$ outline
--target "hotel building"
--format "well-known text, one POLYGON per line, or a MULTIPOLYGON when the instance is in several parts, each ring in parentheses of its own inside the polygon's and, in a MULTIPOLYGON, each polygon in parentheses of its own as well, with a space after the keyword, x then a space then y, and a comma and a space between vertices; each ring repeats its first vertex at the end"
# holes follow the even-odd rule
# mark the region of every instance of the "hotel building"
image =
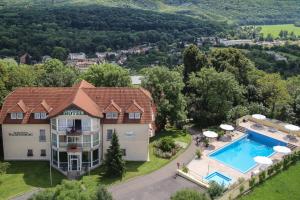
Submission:
POLYGON ((149 160, 148 150, 149 138, 154 135, 155 107, 151 96, 149 92, 142 88, 120 88, 96 87, 83 80, 72 87, 29 87, 19 88, 9 94, 5 99, 0 114, 0 123, 2 127, 3 148, 5 160, 50 160, 53 167, 65 174, 73 172, 81 174, 100 165, 109 146, 113 132, 117 133, 123 154, 125 160, 138 161, 145 161, 149 160))

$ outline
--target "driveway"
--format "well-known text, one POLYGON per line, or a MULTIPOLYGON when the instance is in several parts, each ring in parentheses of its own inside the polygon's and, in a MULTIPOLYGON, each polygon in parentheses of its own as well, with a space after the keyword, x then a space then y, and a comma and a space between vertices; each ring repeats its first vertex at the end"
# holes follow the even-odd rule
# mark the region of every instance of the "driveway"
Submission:
POLYGON ((188 164, 193 158, 195 154, 196 146, 192 140, 192 144, 180 155, 178 157, 162 168, 147 175, 134 178, 126 182, 109 187, 109 191, 112 192, 114 199, 119 200, 151 200, 155 199, 160 200, 165 200, 169 199, 172 194, 178 190, 185 188, 193 188, 203 193, 204 189, 193 183, 181 177, 175 177, 177 166, 177 162, 182 163, 188 164))

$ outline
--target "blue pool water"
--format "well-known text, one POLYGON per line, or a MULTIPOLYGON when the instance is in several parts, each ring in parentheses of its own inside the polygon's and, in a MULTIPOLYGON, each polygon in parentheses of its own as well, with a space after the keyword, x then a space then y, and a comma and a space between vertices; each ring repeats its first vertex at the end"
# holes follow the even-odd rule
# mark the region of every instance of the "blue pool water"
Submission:
POLYGON ((210 157, 223 163, 243 173, 245 173, 257 165, 253 159, 258 156, 267 156, 265 157, 271 156, 274 152, 273 147, 277 145, 286 146, 286 143, 263 135, 253 131, 248 130, 246 136, 217 151, 210 154, 210 157))
POLYGON ((224 185, 226 187, 231 183, 232 179, 218 172, 213 172, 215 173, 212 173, 205 177, 206 180, 209 181, 214 181, 218 183, 220 185, 224 185))

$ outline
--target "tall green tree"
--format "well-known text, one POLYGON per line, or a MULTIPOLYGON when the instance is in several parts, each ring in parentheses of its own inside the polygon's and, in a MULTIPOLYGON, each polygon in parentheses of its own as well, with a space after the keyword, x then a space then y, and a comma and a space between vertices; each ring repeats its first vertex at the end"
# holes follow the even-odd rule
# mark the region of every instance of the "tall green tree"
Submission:
POLYGON ((76 80, 77 79, 78 73, 73 67, 65 66, 60 60, 54 59, 48 59, 44 64, 36 66, 36 70, 38 71, 38 81, 37 81, 40 86, 53 87, 63 87, 72 86, 76 80))
POLYGON ((21 65, 17 66, 14 66, 10 67, 8 72, 9 74, 9 80, 6 85, 7 90, 11 91, 15 89, 17 87, 22 87, 35 86, 37 83, 37 76, 36 74, 33 66, 25 65, 21 65))
POLYGON ((143 73, 144 77, 142 81, 142 86, 148 90, 149 90, 153 97, 154 101, 157 106, 157 110, 156 123, 158 129, 163 129, 169 121, 172 125, 181 125, 186 119, 186 101, 184 96, 182 92, 184 85, 181 74, 176 70, 171 70, 165 67, 157 67, 159 66, 151 68, 144 68, 143 73))
POLYGON ((300 124, 300 75, 292 77, 291 77, 287 79, 287 89, 291 97, 291 105, 295 114, 295 122, 296 124, 300 124))
POLYGON ((207 200, 209 199, 205 196, 206 195, 195 190, 189 189, 183 189, 176 192, 176 193, 171 196, 171 200, 207 200))
POLYGON ((185 84, 188 80, 189 76, 192 72, 196 72, 198 71, 204 66, 208 65, 208 61, 206 57, 199 49, 196 45, 191 45, 185 49, 183 55, 184 70, 183 72, 184 80, 185 84))
POLYGON ((282 80, 279 74, 266 74, 266 75, 258 79, 257 82, 258 89, 260 92, 262 96, 263 100, 263 104, 270 108, 270 113, 271 117, 275 117, 276 112, 275 114, 277 108, 280 108, 281 105, 288 104, 290 101, 290 96, 287 90, 287 85, 285 80, 282 80))
POLYGON ((119 142, 118 137, 115 131, 114 131, 112 136, 111 143, 111 144, 108 150, 107 151, 105 161, 106 173, 109 177, 110 176, 122 177, 125 172, 125 162, 123 159, 122 151, 121 151, 119 142))
POLYGON ((200 126, 205 127, 211 125, 215 125, 220 123, 225 120, 226 120, 227 114, 233 107, 243 102, 243 98, 244 88, 236 81, 234 76, 230 73, 226 72, 218 72, 213 68, 204 68, 199 72, 191 74, 190 79, 188 83, 190 88, 190 92, 188 95, 188 105, 190 117, 200 126))
POLYGON ((215 49, 210 53, 211 63, 214 68, 219 72, 222 72, 227 71, 233 74, 236 78, 240 84, 248 85, 249 81, 249 77, 248 76, 250 71, 254 69, 254 65, 240 50, 232 48, 222 48, 218 49, 215 49))
POLYGON ((66 48, 60 47, 54 47, 51 54, 52 58, 58 59, 62 61, 65 61, 67 58, 69 52, 66 48))
POLYGON ((91 66, 85 73, 83 73, 81 77, 87 81, 95 85, 96 86, 117 87, 123 87, 130 86, 131 84, 131 80, 130 75, 128 70, 123 68, 119 66, 118 65, 105 63, 106 64, 95 65, 91 66))

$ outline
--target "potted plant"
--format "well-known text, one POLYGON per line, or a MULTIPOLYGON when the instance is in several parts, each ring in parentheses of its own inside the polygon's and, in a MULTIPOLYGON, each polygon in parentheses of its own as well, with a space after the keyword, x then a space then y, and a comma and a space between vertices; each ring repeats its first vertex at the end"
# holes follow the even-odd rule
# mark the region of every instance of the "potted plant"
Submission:
POLYGON ((204 140, 204 144, 206 148, 209 147, 209 141, 206 137, 204 140))
POLYGON ((200 159, 202 156, 202 152, 198 149, 197 148, 195 154, 197 159, 200 159))

